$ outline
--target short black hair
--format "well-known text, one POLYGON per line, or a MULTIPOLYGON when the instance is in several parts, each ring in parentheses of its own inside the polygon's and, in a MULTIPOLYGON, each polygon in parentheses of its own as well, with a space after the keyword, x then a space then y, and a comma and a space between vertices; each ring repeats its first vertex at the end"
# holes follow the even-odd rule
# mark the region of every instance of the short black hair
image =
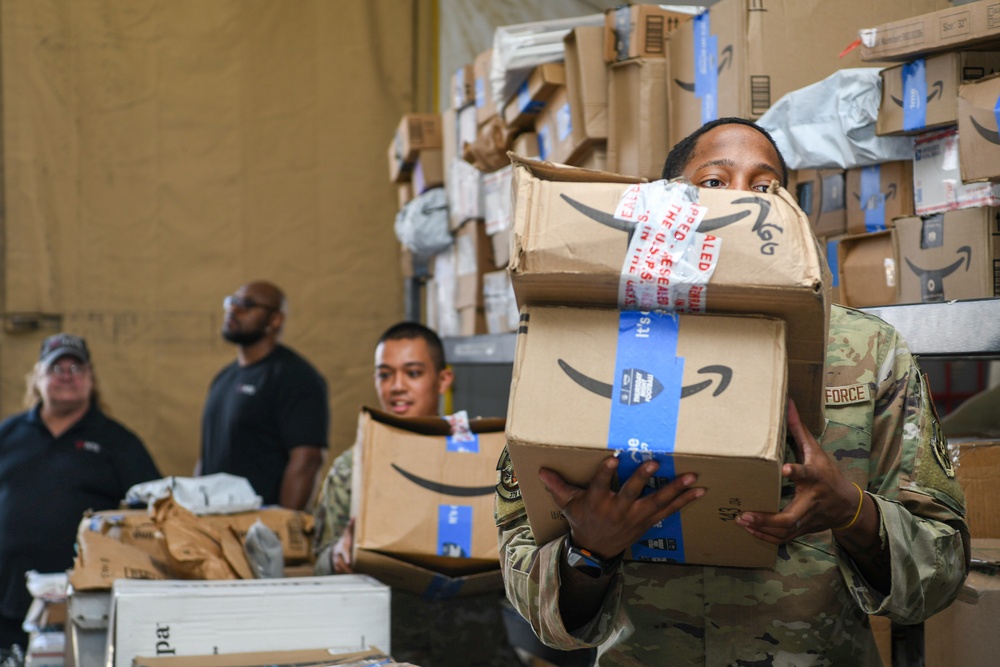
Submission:
POLYGON ((424 340, 427 345, 431 359, 436 371, 444 370, 446 364, 443 344, 439 336, 431 329, 420 323, 411 321, 403 321, 390 326, 379 338, 375 347, 389 340, 410 340, 418 338, 424 340))
POLYGON ((693 155, 698 141, 704 134, 721 125, 736 124, 747 126, 757 131, 767 139, 774 149, 778 157, 780 165, 781 185, 786 188, 788 184, 788 169, 782 154, 772 136, 764 129, 752 121, 736 117, 725 117, 708 122, 676 144, 669 153, 664 165, 662 175, 662 179, 672 179, 681 177, 693 155))

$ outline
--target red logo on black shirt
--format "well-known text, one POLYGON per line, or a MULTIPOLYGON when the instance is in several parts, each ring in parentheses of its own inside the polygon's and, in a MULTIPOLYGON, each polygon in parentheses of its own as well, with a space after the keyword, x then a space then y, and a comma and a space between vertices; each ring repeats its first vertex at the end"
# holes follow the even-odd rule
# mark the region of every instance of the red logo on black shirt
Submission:
POLYGON ((75 442, 75 448, 79 450, 84 450, 89 451, 95 453, 100 453, 102 449, 100 444, 92 441, 80 440, 75 442))

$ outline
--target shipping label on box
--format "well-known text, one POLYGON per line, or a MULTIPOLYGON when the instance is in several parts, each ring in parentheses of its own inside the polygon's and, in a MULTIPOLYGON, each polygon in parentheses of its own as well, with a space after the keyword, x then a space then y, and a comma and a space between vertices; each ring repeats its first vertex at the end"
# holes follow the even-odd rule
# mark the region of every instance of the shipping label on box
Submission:
POLYGON ((1000 37, 1000 7, 993 1, 962 3, 962 6, 911 11, 898 17, 881 23, 872 23, 859 31, 861 42, 861 58, 866 61, 911 59, 916 56, 950 50, 962 50, 981 44, 996 43, 1000 37))
POLYGON ((448 181, 449 185, 447 190, 448 204, 449 228, 453 231, 458 230, 466 221, 482 218, 482 174, 474 166, 462 159, 455 159, 448 165, 448 181))
POLYGON ((878 135, 910 134, 958 123, 958 91, 962 84, 980 79, 1000 70, 1000 52, 954 52, 926 58, 884 69, 880 73, 882 84, 882 99, 877 118, 876 131, 878 135))
POLYGON ((482 179, 484 219, 486 233, 491 236, 505 230, 509 229, 511 225, 511 188, 513 167, 509 165, 499 170, 483 175, 482 179))
POLYGON ((375 645, 391 651, 389 631, 389 588, 366 575, 339 575, 334 577, 314 577, 228 581, 145 581, 119 580, 114 583, 107 646, 108 666, 113 667, 130 667, 135 656, 155 657, 235 653, 270 650, 289 650, 325 646, 347 650, 360 650, 375 645))
POLYGON ((609 69, 609 90, 608 95, 609 135, 607 147, 608 169, 613 172, 654 180, 662 174, 664 160, 671 147, 668 123, 669 113, 666 85, 667 60, 662 59, 636 59, 614 64, 609 69))
POLYGON ((961 179, 965 182, 1000 179, 1000 137, 997 102, 1000 97, 1000 76, 995 76, 961 86, 958 102, 959 154, 961 179))
MULTIPOLYGON (((789 331, 790 384, 804 422, 817 433, 822 429, 828 311, 821 258, 807 219, 784 189, 771 194, 688 188, 684 191, 707 211, 697 228, 686 230, 713 237, 721 243, 708 283, 685 282, 680 276, 666 280, 679 288, 699 286, 699 308, 707 312, 761 313, 787 320, 789 331)), ((663 180, 640 187, 619 175, 548 166, 534 161, 516 161, 514 175, 514 225, 510 273, 519 305, 555 304, 618 307, 631 235, 635 239, 636 224, 615 217, 620 204, 636 201, 633 195, 647 188, 667 188, 663 180)), ((684 233, 685 243, 698 237, 684 233)))
MULTIPOLYGON (((608 132, 607 121, 607 68, 603 58, 604 27, 581 27, 574 28, 564 39, 567 95, 569 99, 572 122, 573 144, 579 147, 589 141, 606 141, 608 132)), ((528 157, 532 155, 520 153, 528 157)))
POLYGON ((566 533, 569 527, 536 474, 542 466, 558 471, 569 483, 586 486, 606 456, 617 451, 621 482, 645 460, 656 459, 661 467, 652 489, 684 473, 695 472, 707 495, 655 526, 626 554, 630 559, 764 568, 774 563, 775 547, 752 537, 733 520, 742 511, 776 512, 779 508, 780 472, 783 460, 786 362, 784 322, 765 318, 632 312, 592 308, 528 307, 518 336, 507 428, 508 446, 534 536, 541 545, 566 533), (724 416, 740 414, 738 421, 724 416))
POLYGON ((898 299, 898 290, 897 265, 891 229, 885 231, 842 238, 837 244, 837 265, 839 273, 839 296, 841 304, 856 308, 889 305, 895 304, 898 299))
POLYGON ((847 210, 845 187, 845 171, 840 169, 801 169, 796 171, 796 182, 795 191, 797 201, 802 210, 808 217, 816 236, 834 236, 844 234, 846 230, 847 210))
POLYGON ((503 270, 488 273, 483 276, 483 287, 487 333, 494 334, 516 332, 519 324, 519 312, 508 272, 503 270))
POLYGON ((923 218, 915 217, 896 220, 895 229, 896 254, 899 262, 899 303, 937 302, 960 299, 990 298, 1000 294, 1000 210, 992 207, 957 210, 923 218))
POLYGON ((449 574, 451 568, 498 563, 495 527, 492 518, 497 463, 504 446, 503 419, 477 419, 469 421, 466 439, 453 434, 449 422, 441 418, 402 419, 367 407, 361 414, 362 442, 355 456, 352 502, 355 517, 355 548, 398 556, 421 557, 436 570, 449 574))
POLYGON ((895 218, 910 216, 914 214, 912 161, 896 161, 849 169, 846 173, 846 225, 848 234, 859 234, 879 231, 889 228, 895 218))
POLYGON ((957 128, 949 128, 920 135, 914 141, 913 177, 914 181, 914 209, 916 214, 922 216, 964 208, 1000 205, 1000 185, 986 182, 978 183, 963 183, 960 171, 960 146, 957 128))

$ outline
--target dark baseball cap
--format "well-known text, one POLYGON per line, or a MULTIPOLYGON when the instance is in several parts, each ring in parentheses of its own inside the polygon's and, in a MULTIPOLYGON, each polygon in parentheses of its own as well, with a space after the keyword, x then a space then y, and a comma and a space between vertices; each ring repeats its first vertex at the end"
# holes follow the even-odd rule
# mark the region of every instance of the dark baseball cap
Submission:
POLYGON ((69 334, 61 333, 46 338, 41 347, 39 361, 46 367, 62 356, 69 355, 84 363, 89 363, 90 359, 89 351, 85 340, 81 337, 69 334))

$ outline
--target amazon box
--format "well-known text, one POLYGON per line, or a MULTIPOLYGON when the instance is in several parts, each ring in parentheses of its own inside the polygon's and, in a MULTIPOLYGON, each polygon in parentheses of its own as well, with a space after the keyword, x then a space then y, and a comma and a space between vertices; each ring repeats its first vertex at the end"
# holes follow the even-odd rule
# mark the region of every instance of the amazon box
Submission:
POLYGON ((721 0, 693 20, 683 22, 669 37, 671 116, 671 136, 677 141, 688 135, 707 121, 722 117, 733 116, 756 120, 784 95, 819 81, 840 69, 861 66, 858 50, 845 52, 845 47, 857 38, 858 30, 950 6, 946 0, 841 0, 834 2, 819 0, 721 0))
POLYGON ((133 667, 273 667, 277 666, 286 667, 388 667, 401 664, 394 661, 379 649, 375 649, 346 653, 337 649, 324 649, 277 651, 266 651, 219 655, 211 654, 174 657, 137 657, 133 662, 133 667))
POLYGON ((957 209, 986 206, 1000 206, 1000 185, 986 182, 974 183, 964 183, 960 171, 960 146, 958 129, 953 127, 942 130, 934 131, 918 136, 914 141, 914 162, 913 167, 914 189, 914 210, 917 215, 924 216, 957 209))
POLYGON ((483 220, 470 220, 463 225, 455 235, 454 249, 456 278, 455 307, 459 309, 472 306, 478 308, 483 308, 482 291, 482 275, 494 269, 492 244, 487 234, 483 220))
POLYGON ((846 222, 848 235, 879 231, 889 228, 895 218, 914 215, 913 181, 913 161, 905 160, 849 169, 846 173, 846 222))
POLYGON ((496 465, 504 446, 503 419, 475 419, 468 422, 469 429, 464 437, 453 436, 449 422, 441 418, 401 418, 365 407, 360 416, 361 444, 354 457, 352 511, 355 521, 355 560, 361 568, 367 552, 374 552, 419 565, 428 570, 450 576, 484 572, 499 567, 493 511, 493 499, 496 482, 496 465))
POLYGON ((742 511, 776 512, 779 508, 780 474, 783 459, 786 374, 785 325, 780 319, 678 314, 541 306, 526 308, 517 339, 507 426, 508 448, 534 537, 540 545, 567 533, 568 525, 537 476, 540 466, 558 471, 571 484, 586 486, 605 457, 618 451, 620 477, 626 480, 642 461, 656 458, 661 468, 651 487, 656 488, 681 474, 694 472, 707 494, 647 533, 625 555, 634 560, 764 568, 773 565, 776 548, 752 537, 733 520, 742 511))
POLYGON ((947 5, 937 11, 921 12, 900 16, 895 20, 879 23, 872 23, 860 31, 862 60, 912 60, 915 56, 947 51, 962 50, 974 47, 981 50, 1000 48, 1000 24, 997 5, 991 1, 963 3, 954 7, 947 5))
MULTIPOLYGON (((582 146, 589 142, 606 142, 608 134, 608 95, 607 68, 603 58, 603 47, 604 29, 596 26, 588 27, 581 26, 574 29, 564 37, 567 94, 569 99, 571 113, 573 142, 577 146, 582 146)), ((515 149, 521 155, 530 156, 515 149)))
POLYGON ((691 17, 691 12, 681 12, 667 6, 650 4, 631 4, 605 10, 604 47, 604 59, 608 64, 634 58, 666 58, 666 35, 679 26, 681 22, 691 17))
POLYGON ((796 183, 795 187, 796 199, 803 212, 807 215, 815 234, 819 236, 837 236, 845 233, 847 220, 847 210, 845 188, 845 171, 840 169, 802 169, 796 171, 796 183))
POLYGON ((837 244, 837 263, 839 274, 839 303, 848 307, 860 308, 895 304, 898 300, 898 289, 897 266, 891 229, 880 232, 844 237, 837 244))
POLYGON ((534 68, 529 76, 519 87, 516 93, 504 106, 503 117, 506 124, 511 127, 529 128, 533 127, 534 121, 538 114, 555 91, 560 87, 565 85, 565 67, 563 63, 544 63, 534 68))
POLYGON ((966 182, 1000 179, 1000 135, 995 107, 1000 94, 1000 76, 993 76, 988 78, 961 86, 958 100, 959 156, 961 179, 966 182))
POLYGON ((390 650, 390 588, 366 575, 339 575, 335 576, 225 581, 145 581, 122 579, 113 583, 111 608, 108 626, 107 667, 131 667, 134 657, 184 656, 298 649, 324 646, 357 651, 376 645, 390 650))
POLYGON ((876 124, 876 131, 878 135, 910 134, 956 124, 958 120, 958 98, 961 85, 1000 71, 1000 52, 970 52, 946 53, 883 69, 880 73, 882 84, 882 97, 876 124))
POLYGON ((671 308, 682 312, 749 313, 779 317, 787 321, 790 390, 808 427, 818 433, 823 427, 823 404, 828 314, 822 261, 807 219, 784 189, 765 194, 705 189, 676 185, 668 190, 664 181, 643 185, 621 175, 568 168, 515 158, 512 256, 509 270, 519 305, 558 304, 584 306, 671 308), (707 210, 697 226, 650 213, 646 204, 661 195, 683 197, 682 208, 693 198, 707 210), (636 261, 652 261, 650 252, 661 250, 678 264, 672 268, 659 260, 649 272, 637 271, 636 261), (663 227, 637 232, 642 215, 663 227), (680 241, 669 253, 663 248, 661 232, 680 241), (682 250, 692 262, 671 254, 682 250), (630 251, 630 239, 639 244, 630 251), (643 301, 634 298, 641 289, 643 301), (649 296, 650 282, 656 295, 649 296))
POLYGON ((457 68, 450 81, 451 99, 452 109, 461 109, 475 102, 475 72, 472 64, 467 64, 457 68))
POLYGON ((958 442, 949 437, 949 443, 958 456, 955 468, 957 478, 961 484, 966 497, 966 515, 971 535, 980 538, 1000 538, 1000 518, 995 510, 1000 500, 1000 441, 964 441, 958 442))
POLYGON ((1000 209, 993 207, 957 210, 923 218, 915 217, 896 220, 896 253, 899 259, 899 303, 937 302, 959 299, 991 298, 1000 294, 1000 209))
POLYGON ((665 75, 667 70, 667 60, 640 58, 617 63, 609 67, 609 89, 608 94, 609 134, 607 148, 608 171, 655 180, 662 174, 664 161, 671 147, 667 118, 669 117, 665 75))

